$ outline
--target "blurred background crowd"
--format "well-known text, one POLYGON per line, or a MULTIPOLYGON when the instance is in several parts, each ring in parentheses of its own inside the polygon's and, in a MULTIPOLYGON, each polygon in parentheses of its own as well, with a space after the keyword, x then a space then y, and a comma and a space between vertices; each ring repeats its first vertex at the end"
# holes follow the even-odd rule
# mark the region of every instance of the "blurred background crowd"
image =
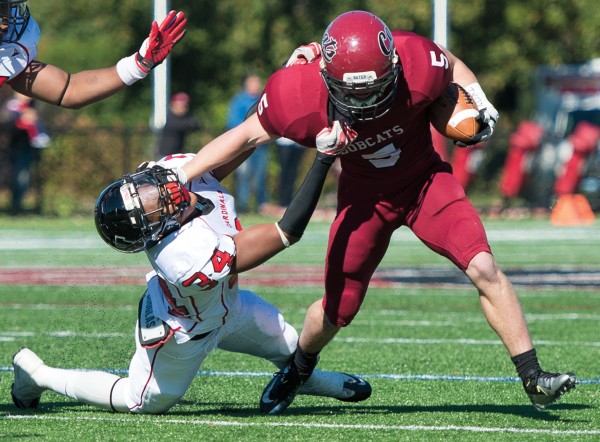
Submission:
MULTIPOLYGON (((171 0, 171 8, 184 10, 189 19, 187 34, 170 57, 170 119, 162 132, 148 129, 153 97, 150 77, 108 99, 75 112, 25 100, 0 87, 0 210, 9 213, 37 212, 48 215, 89 213, 101 188, 141 162, 167 152, 161 141, 170 136, 173 152, 193 152, 233 124, 262 90, 264 79, 283 64, 298 45, 321 39, 323 29, 339 13, 352 9, 367 9, 380 16, 392 28, 410 30, 433 38, 432 0, 392 1, 232 0, 187 2, 171 0)), ((474 204, 489 215, 547 214, 561 195, 583 194, 595 212, 600 211, 600 44, 600 3, 596 0, 474 0, 470 1, 448 0, 448 47, 475 71, 488 97, 502 115, 492 140, 473 149, 457 149, 448 141, 436 139, 436 149, 450 162, 474 204)), ((29 6, 42 31, 39 49, 41 59, 72 71, 113 65, 122 55, 136 50, 145 35, 153 13, 151 0, 120 0, 52 2, 29 0, 29 6)), ((287 203, 313 157, 283 140, 257 150, 226 186, 235 190, 240 210, 275 214, 287 203)), ((328 206, 336 185, 334 172, 328 179, 321 205, 328 206)))

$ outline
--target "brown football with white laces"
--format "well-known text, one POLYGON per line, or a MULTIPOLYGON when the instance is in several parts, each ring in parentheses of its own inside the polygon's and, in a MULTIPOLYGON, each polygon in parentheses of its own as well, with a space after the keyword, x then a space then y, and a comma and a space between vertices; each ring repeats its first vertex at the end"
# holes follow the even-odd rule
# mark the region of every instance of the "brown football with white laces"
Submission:
POLYGON ((451 82, 444 93, 431 104, 428 110, 429 119, 434 128, 439 132, 446 137, 456 141, 468 141, 476 134, 480 131, 480 123, 477 118, 480 113, 473 99, 465 89, 456 83, 451 82))

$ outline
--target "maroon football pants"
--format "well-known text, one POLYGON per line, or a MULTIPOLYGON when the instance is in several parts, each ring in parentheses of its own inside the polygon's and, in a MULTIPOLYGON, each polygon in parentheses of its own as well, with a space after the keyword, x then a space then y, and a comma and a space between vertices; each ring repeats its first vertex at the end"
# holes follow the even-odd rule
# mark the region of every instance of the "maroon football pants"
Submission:
MULTIPOLYGON (((466 196, 462 187, 450 172, 439 172, 434 174, 424 183, 418 183, 387 194, 359 187, 351 178, 340 177, 338 197, 338 213, 330 230, 325 272, 325 294, 322 307, 331 323, 341 327, 348 325, 358 312, 366 294, 370 279, 387 251, 393 231, 404 225, 408 226, 420 240, 437 253, 448 258, 464 272, 473 257, 481 251, 491 252, 483 225, 477 212, 466 196)), ((401 245, 394 245, 394 253, 401 253, 401 245)))

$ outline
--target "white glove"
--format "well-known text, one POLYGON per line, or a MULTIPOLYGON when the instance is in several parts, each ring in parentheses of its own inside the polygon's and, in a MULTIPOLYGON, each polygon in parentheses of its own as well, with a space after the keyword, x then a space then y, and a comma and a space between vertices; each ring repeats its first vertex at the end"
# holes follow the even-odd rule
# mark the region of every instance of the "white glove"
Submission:
POLYGON ((286 63, 285 67, 301 64, 301 65, 313 62, 321 53, 321 48, 320 44, 316 42, 309 43, 311 44, 301 46, 294 50, 291 56, 286 63))
POLYGON ((332 156, 336 156, 342 153, 346 148, 350 144, 357 138, 357 132, 351 128, 349 124, 345 122, 339 123, 341 122, 337 120, 333 122, 332 127, 326 127, 320 131, 316 138, 316 146, 317 150, 325 155, 332 156))
POLYGON ((465 89, 471 96, 474 100, 481 114, 480 119, 481 123, 489 125, 492 133, 499 118, 499 114, 495 107, 489 102, 479 83, 473 83, 465 87, 465 89))
POLYGON ((477 144, 485 141, 491 137, 494 131, 496 123, 499 118, 499 114, 495 107, 489 102, 479 83, 472 83, 464 88, 474 100, 479 110, 479 116, 476 118, 480 121, 481 125, 480 131, 467 142, 456 141, 455 144, 460 147, 465 147, 477 144))

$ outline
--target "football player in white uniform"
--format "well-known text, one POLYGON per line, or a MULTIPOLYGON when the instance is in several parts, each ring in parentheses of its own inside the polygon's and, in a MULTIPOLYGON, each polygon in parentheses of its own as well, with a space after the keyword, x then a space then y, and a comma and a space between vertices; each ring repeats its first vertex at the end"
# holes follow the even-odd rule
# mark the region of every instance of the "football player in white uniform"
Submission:
MULTIPOLYGON (((13 358, 15 380, 11 390, 13 401, 18 408, 37 408, 43 391, 50 390, 81 402, 122 412, 145 413, 164 413, 182 398, 207 355, 216 348, 262 357, 282 369, 294 354, 298 339, 297 331, 285 321, 278 309, 249 290, 239 290, 237 274, 260 264, 300 239, 314 210, 329 168, 334 159, 319 153, 303 184, 279 222, 274 224, 259 224, 242 230, 236 214, 233 197, 219 183, 237 164, 227 164, 182 186, 172 169, 180 167, 192 158, 192 154, 172 155, 136 173, 127 175, 104 190, 97 201, 95 219, 100 236, 112 247, 123 252, 145 251, 153 269, 147 275, 147 289, 140 301, 135 337, 136 351, 130 363, 128 378, 102 372, 68 370, 49 367, 31 350, 23 348, 13 358)), ((299 393, 330 397, 349 402, 363 401, 371 395, 371 386, 365 380, 349 374, 316 370, 299 393)), ((247 154, 237 159, 240 163, 247 154)))
POLYGON ((153 22, 149 36, 143 43, 139 51, 132 55, 122 59, 113 67, 83 71, 71 74, 53 65, 44 63, 36 59, 40 30, 38 24, 30 15, 26 0, 0 0, 0 87, 7 84, 20 93, 35 99, 66 108, 76 109, 111 96, 126 86, 145 77, 156 66, 164 61, 174 46, 184 35, 187 20, 183 12, 171 11, 161 23, 153 22))

